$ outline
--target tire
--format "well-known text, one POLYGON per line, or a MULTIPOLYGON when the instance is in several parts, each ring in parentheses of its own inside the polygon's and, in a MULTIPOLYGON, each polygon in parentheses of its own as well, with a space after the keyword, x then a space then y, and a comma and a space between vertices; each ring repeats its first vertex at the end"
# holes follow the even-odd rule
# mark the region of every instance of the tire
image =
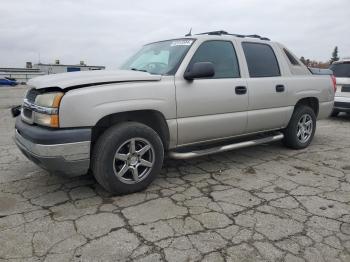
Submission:
POLYGON ((164 150, 162 142, 158 134, 152 129, 144 124, 133 122, 125 122, 111 127, 104 132, 99 138, 93 149, 92 156, 92 171, 94 176, 100 185, 108 191, 117 195, 127 194, 143 190, 152 182, 161 169, 164 157, 164 150))
POLYGON ((286 146, 295 149, 302 149, 307 147, 311 142, 313 138, 316 128, 316 117, 314 111, 310 107, 303 105, 299 105, 294 111, 290 121, 287 127, 284 131, 284 137, 283 141, 286 146), (305 120, 307 122, 302 122, 305 120), (310 127, 311 124, 311 129, 310 127))
POLYGON ((333 110, 330 116, 333 117, 337 117, 339 115, 339 111, 337 111, 333 110))

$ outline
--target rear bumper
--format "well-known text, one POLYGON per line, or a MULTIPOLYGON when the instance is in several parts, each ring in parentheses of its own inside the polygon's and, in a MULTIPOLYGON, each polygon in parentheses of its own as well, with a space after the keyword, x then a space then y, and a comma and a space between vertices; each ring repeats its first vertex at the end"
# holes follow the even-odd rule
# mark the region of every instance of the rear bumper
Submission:
POLYGON ((320 102, 319 104, 319 108, 318 119, 323 119, 329 117, 332 111, 334 105, 334 101, 330 101, 326 102, 320 102))
POLYGON ((334 111, 343 112, 350 112, 350 97, 335 97, 334 110, 334 111))
POLYGON ((86 174, 89 168, 90 162, 90 144, 91 128, 76 129, 53 130, 24 124, 18 116, 16 123, 15 137, 14 139, 16 144, 23 154, 30 160, 42 168, 52 173, 58 174, 62 174, 70 176, 86 174))

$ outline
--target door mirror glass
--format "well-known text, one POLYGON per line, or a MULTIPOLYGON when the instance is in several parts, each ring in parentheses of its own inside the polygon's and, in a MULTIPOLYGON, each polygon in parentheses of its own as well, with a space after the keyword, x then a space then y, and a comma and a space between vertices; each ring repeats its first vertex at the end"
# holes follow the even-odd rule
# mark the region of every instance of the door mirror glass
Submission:
POLYGON ((185 72, 184 77, 187 80, 192 80, 196 78, 205 78, 212 77, 215 75, 215 71, 213 63, 209 62, 198 62, 196 63, 195 63, 185 72))

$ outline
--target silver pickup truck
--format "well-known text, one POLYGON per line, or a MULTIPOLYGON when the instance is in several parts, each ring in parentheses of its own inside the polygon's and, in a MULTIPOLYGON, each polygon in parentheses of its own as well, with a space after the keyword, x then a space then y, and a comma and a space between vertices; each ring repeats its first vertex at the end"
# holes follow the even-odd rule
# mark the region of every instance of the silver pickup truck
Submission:
POLYGON ((116 194, 124 194, 139 191, 148 186, 160 171, 165 155, 180 160, 248 146, 280 140, 287 146, 294 149, 302 149, 309 145, 315 133, 317 119, 328 117, 333 109, 335 86, 334 77, 330 75, 315 75, 306 67, 285 46, 258 35, 242 35, 230 34, 224 31, 216 31, 147 44, 133 56, 118 71, 100 71, 65 73, 34 78, 28 84, 31 88, 27 93, 15 126, 15 141, 19 148, 29 159, 50 172, 71 175, 85 174, 90 170, 100 184, 107 190, 116 194))

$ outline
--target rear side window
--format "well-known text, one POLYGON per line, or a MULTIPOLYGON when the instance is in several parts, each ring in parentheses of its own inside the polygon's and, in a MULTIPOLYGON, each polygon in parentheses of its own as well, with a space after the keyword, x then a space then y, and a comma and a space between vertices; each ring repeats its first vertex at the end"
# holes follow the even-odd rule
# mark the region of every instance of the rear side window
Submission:
POLYGON ((298 62, 298 61, 287 49, 283 48, 283 50, 291 64, 297 66, 301 64, 298 62))
POLYGON ((331 69, 336 77, 350 77, 350 62, 345 62, 347 63, 338 63, 331 65, 330 69, 331 69))
POLYGON ((237 57, 232 43, 228 41, 212 40, 214 41, 207 41, 201 44, 199 48, 197 49, 190 62, 189 66, 191 66, 195 63, 200 62, 209 62, 213 63, 215 71, 215 75, 211 78, 236 78, 240 77, 240 73, 239 68, 237 57))
POLYGON ((242 45, 248 66, 250 77, 269 77, 280 76, 280 71, 277 59, 273 50, 270 46, 266 44, 247 42, 243 42, 242 45))

